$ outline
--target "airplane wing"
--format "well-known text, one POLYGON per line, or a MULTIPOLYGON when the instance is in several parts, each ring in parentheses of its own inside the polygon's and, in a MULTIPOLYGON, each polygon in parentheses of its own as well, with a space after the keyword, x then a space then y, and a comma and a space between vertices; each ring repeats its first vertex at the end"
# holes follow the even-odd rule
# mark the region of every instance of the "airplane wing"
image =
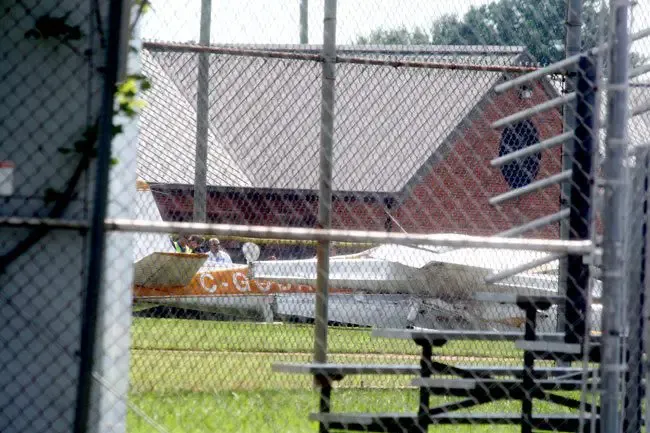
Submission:
POLYGON ((135 263, 134 268, 134 284, 137 286, 154 288, 157 287, 183 287, 189 284, 207 259, 208 254, 191 254, 160 252, 154 252, 142 258, 135 263))
MULTIPOLYGON (((555 260, 491 284, 485 282, 485 278, 490 274, 514 268, 544 257, 547 253, 535 251, 481 248, 464 248, 452 249, 443 247, 388 245, 382 245, 357 254, 344 256, 335 256, 330 259, 330 286, 375 292, 426 294, 434 296, 447 295, 452 298, 483 291, 516 291, 520 293, 555 294, 558 289, 557 280, 559 261, 555 260)), ((250 264, 249 277, 254 278, 315 286, 317 266, 316 259, 302 260, 260 261, 250 264)), ((594 279, 594 296, 599 296, 601 282, 594 279)))
MULTIPOLYGON (((330 286, 375 292, 392 293, 396 292, 448 297, 452 298, 481 291, 498 290, 529 289, 534 291, 557 292, 557 260, 494 284, 486 284, 484 278, 491 273, 510 268, 541 258, 545 253, 533 251, 526 251, 482 249, 454 249, 430 247, 414 247, 395 245, 383 245, 355 255, 331 257, 329 273, 330 286)), ((253 278, 308 285, 316 285, 317 265, 315 258, 307 260, 265 261, 254 262, 250 265, 249 276, 253 278)))
MULTIPOLYGON (((163 233, 135 233, 133 238, 134 246, 134 285, 145 287, 171 287, 188 285, 207 258, 207 254, 180 254, 175 252, 169 236, 163 233)), ((146 181, 139 179, 136 183, 136 197, 134 213, 138 219, 153 221, 163 221, 163 220, 152 193, 146 181)))
MULTIPOLYGON (((384 292, 389 293, 412 291, 417 288, 422 289, 427 285, 423 274, 417 269, 398 263, 372 258, 334 258, 330 259, 329 274, 330 287, 367 291, 375 291, 380 289, 384 292)), ((315 259, 303 260, 259 261, 249 265, 249 277, 255 279, 274 281, 281 283, 316 286, 317 264, 315 259)))

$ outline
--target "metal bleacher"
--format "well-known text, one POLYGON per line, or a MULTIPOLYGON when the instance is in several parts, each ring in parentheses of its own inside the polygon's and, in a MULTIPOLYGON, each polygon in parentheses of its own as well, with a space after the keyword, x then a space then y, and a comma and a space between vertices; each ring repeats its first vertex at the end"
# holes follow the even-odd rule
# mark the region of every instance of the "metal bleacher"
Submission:
MULTIPOLYGON (((582 351, 574 345, 565 343, 563 333, 535 333, 536 312, 549 308, 558 297, 516 296, 516 305, 525 310, 528 319, 525 332, 442 331, 438 330, 376 329, 372 332, 373 337, 408 339, 421 347, 420 365, 297 364, 285 363, 273 365, 274 372, 313 375, 320 386, 320 411, 311 415, 310 419, 319 423, 321 433, 334 430, 387 432, 396 431, 426 432, 429 425, 462 424, 521 424, 524 431, 534 430, 577 431, 580 420, 578 414, 532 414, 532 399, 540 399, 575 410, 581 407, 580 401, 553 392, 557 391, 581 391, 586 385, 591 387, 597 379, 596 370, 573 367, 535 367, 535 360, 564 355, 574 356, 582 351), (347 376, 366 374, 416 375, 410 383, 419 390, 419 406, 413 413, 334 413, 330 412, 333 383, 347 376), (524 350, 523 366, 463 366, 437 361, 433 353, 434 348, 444 346, 447 342, 456 340, 511 341, 524 350), (522 401, 522 414, 498 413, 469 413, 460 411, 496 401, 509 399, 522 401), (431 407, 429 398, 434 395, 462 397, 459 401, 431 407)), ((582 428, 591 428, 591 419, 583 420, 582 428)), ((590 412, 593 408, 586 402, 582 407, 590 412)), ((598 338, 594 336, 594 343, 597 348, 598 338)))
MULTIPOLYGON (((567 293, 555 296, 485 293, 475 294, 476 300, 511 304, 522 310, 526 318, 524 332, 501 332, 394 329, 374 329, 371 334, 376 337, 411 340, 421 348, 420 365, 370 365, 317 363, 309 364, 274 364, 274 372, 313 375, 320 387, 320 410, 309 418, 317 422, 321 433, 333 430, 392 432, 426 432, 431 425, 468 424, 521 425, 521 433, 529 433, 533 430, 576 431, 600 431, 599 408, 557 392, 562 391, 581 391, 598 388, 597 369, 564 366, 536 367, 536 361, 550 360, 568 363, 577 361, 600 362, 600 342, 598 336, 590 335, 586 319, 589 302, 590 261, 581 255, 568 255, 567 293), (411 385, 419 390, 419 404, 412 413, 331 413, 332 384, 346 375, 375 374, 414 375, 411 385), (523 352, 522 366, 471 366, 453 365, 434 358, 434 349, 456 340, 511 341, 523 352), (554 305, 563 306, 565 327, 564 332, 537 333, 537 314, 554 305), (504 399, 521 401, 521 413, 482 413, 469 409, 504 399), (533 400, 543 400, 571 410, 556 414, 540 414, 533 410, 533 400), (431 396, 455 396, 460 400, 432 406, 431 396), (580 410, 597 415, 581 414, 580 410)), ((576 56, 573 61, 576 93, 560 96, 544 106, 533 107, 500 120, 492 126, 499 128, 530 117, 546 109, 570 103, 576 114, 576 125, 572 134, 562 134, 573 139, 573 169, 561 175, 533 182, 491 200, 494 205, 563 181, 571 181, 572 192, 568 215, 572 240, 591 240, 591 192, 593 180, 592 157, 596 147, 593 143, 595 99, 597 88, 594 57, 589 53, 576 56)), ((562 62, 498 85, 495 91, 502 92, 567 67, 568 59, 562 62)), ((524 157, 564 142, 556 137, 516 151, 518 157, 524 157)), ((505 155, 492 162, 494 167, 513 159, 505 155)), ((558 259, 557 255, 549 255, 549 261, 558 259)))

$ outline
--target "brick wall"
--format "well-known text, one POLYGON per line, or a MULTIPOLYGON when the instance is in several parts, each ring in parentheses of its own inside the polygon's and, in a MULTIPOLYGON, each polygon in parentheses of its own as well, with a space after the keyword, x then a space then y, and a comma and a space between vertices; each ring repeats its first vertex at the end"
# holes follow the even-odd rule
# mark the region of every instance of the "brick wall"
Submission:
MULTIPOLYGON (((487 201, 492 197, 511 190, 498 167, 490 167, 490 160, 498 156, 501 131, 492 129, 489 124, 505 116, 548 99, 540 84, 534 89, 533 98, 528 101, 522 101, 515 91, 500 95, 492 95, 484 106, 478 108, 470 123, 453 141, 445 158, 436 164, 411 191, 409 196, 396 213, 396 217, 408 232, 456 232, 475 235, 492 235, 520 224, 559 211, 559 187, 555 186, 505 203, 498 207, 491 206, 487 201)), ((560 133, 562 122, 559 111, 555 110, 535 116, 532 120, 542 140, 560 133)), ((561 171, 561 148, 557 148, 543 152, 537 180, 561 171)), ((560 225, 554 224, 529 235, 540 237, 558 237, 560 225)))

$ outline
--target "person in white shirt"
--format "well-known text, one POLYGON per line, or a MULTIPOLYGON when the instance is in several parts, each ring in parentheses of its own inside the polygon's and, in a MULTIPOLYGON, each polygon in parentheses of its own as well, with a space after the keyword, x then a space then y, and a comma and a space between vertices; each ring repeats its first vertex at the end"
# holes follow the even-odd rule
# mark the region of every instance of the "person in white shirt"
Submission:
POLYGON ((232 260, 228 253, 221 248, 219 240, 215 238, 211 238, 208 242, 209 248, 208 258, 208 262, 215 264, 232 264, 232 260))

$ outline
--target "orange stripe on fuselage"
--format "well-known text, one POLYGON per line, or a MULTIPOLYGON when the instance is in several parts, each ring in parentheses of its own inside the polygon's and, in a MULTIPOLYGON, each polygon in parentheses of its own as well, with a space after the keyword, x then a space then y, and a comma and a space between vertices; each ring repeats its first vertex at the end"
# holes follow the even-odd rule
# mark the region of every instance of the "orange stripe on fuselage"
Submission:
MULTIPOLYGON (((134 298, 164 296, 185 296, 226 295, 258 295, 284 293, 315 293, 315 288, 311 286, 260 280, 255 280, 247 278, 248 266, 244 266, 237 268, 205 270, 197 273, 187 286, 167 286, 145 287, 137 285, 134 288, 134 298)), ((352 293, 348 290, 334 288, 329 291, 335 293, 352 293)))

